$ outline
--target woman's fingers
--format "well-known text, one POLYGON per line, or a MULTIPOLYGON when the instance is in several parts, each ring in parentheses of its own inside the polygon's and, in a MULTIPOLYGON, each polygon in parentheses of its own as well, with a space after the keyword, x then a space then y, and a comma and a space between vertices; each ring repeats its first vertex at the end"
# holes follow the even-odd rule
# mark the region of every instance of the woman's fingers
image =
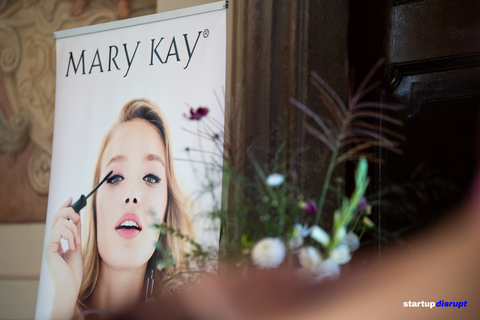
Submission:
MULTIPOLYGON (((59 223, 54 229, 51 234, 51 238, 49 246, 49 251, 52 253, 62 253, 63 251, 61 247, 61 238, 65 239, 68 243, 69 249, 73 251, 75 248, 75 237, 74 233, 71 229, 66 226, 59 223)), ((73 225, 70 221, 69 223, 73 225)))
POLYGON ((60 207, 60 211, 63 209, 68 210, 66 214, 67 214, 67 218, 73 221, 77 227, 78 229, 76 240, 77 245, 79 245, 81 240, 81 223, 80 214, 75 212, 70 206, 73 202, 73 198, 71 197, 65 201, 60 207))
POLYGON ((80 216, 80 214, 78 214, 79 219, 78 220, 75 224, 77 228, 77 241, 78 239, 77 245, 81 246, 81 242, 82 228, 80 216))
POLYGON ((61 219, 65 219, 65 220, 69 219, 78 226, 80 223, 80 215, 75 212, 71 207, 68 207, 69 203, 71 203, 71 198, 61 206, 67 204, 67 206, 59 210, 53 217, 52 226, 52 231, 56 223, 61 219))
POLYGON ((75 212, 70 206, 72 202, 72 198, 70 197, 61 205, 60 209, 53 217, 49 246, 49 253, 56 253, 62 256, 63 250, 61 243, 61 238, 67 240, 70 251, 75 251, 77 247, 81 247, 81 238, 80 234, 81 226, 81 220, 80 215, 75 212))
POLYGON ((70 197, 60 206, 59 210, 66 208, 72 204, 73 199, 74 198, 70 197))
POLYGON ((75 237, 71 230, 70 230, 64 226, 60 226, 59 230, 61 237, 62 238, 67 240, 69 245, 69 249, 73 251, 75 250, 75 237))
MULTIPOLYGON (((77 238, 78 238, 77 226, 70 221, 64 220, 59 220, 53 232, 56 236, 56 238, 58 238, 58 234, 62 238, 68 241, 69 247, 70 250, 74 251, 79 243, 78 242, 77 238)), ((55 241, 59 243, 61 245, 60 241, 59 239, 55 239, 55 241)))
POLYGON ((74 237, 74 242, 75 246, 73 249, 73 250, 80 245, 79 233, 78 226, 71 221, 65 220, 59 220, 59 224, 67 228, 68 229, 73 233, 74 237))

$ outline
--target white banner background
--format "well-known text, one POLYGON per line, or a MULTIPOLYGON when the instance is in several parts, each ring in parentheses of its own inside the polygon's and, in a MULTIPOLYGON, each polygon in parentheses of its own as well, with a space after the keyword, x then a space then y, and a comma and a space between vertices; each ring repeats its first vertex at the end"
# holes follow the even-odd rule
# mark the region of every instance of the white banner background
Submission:
MULTIPOLYGON (((90 34, 75 36, 57 40, 57 76, 55 118, 51 176, 45 236, 45 244, 49 239, 52 217, 71 195, 75 201, 81 195, 91 191, 94 167, 100 144, 103 137, 113 123, 121 107, 130 99, 144 97, 155 102, 165 112, 171 129, 173 158, 178 159, 188 159, 184 148, 200 149, 197 136, 182 129, 197 130, 197 122, 186 119, 183 114, 189 114, 189 107, 207 106, 210 111, 209 115, 224 124, 224 102, 226 42, 226 10, 222 10, 196 15, 90 34), (152 66, 152 38, 156 47, 162 37, 157 49, 158 55, 165 61, 174 36, 180 61, 173 55, 174 46, 167 62, 162 64, 153 52, 152 66), (66 75, 71 51, 77 64, 84 49, 85 75, 81 63, 75 75, 72 65, 66 75), (112 44, 118 47, 117 63, 119 71, 112 62, 109 70, 109 48, 112 44), (191 52, 200 30, 201 34, 187 68, 189 56, 183 34, 187 34, 191 52), (123 45, 126 44, 131 65, 126 76, 128 66, 123 45), (97 49, 104 72, 100 71, 99 62, 95 56, 97 49), (138 48, 132 60, 138 42, 138 48)), ((54 288, 46 263, 43 257, 36 313, 36 319, 49 319, 51 310, 54 288)), ((192 170, 192 164, 186 161, 175 161, 176 172, 181 174, 192 194, 200 189, 200 182, 192 170)), ((204 233, 198 223, 196 229, 202 243, 215 244, 218 235, 204 233)), ((212 203, 207 199, 202 199, 199 206, 204 210, 208 210, 212 203)), ((215 150, 213 144, 202 140, 203 150, 215 150)), ((216 195, 220 199, 221 189, 216 195)))

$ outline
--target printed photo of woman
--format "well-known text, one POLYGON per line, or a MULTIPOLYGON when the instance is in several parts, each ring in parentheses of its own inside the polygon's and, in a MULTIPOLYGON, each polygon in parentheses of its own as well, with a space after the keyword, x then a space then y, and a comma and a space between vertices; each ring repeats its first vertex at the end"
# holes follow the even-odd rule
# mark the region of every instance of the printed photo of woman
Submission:
POLYGON ((103 138, 96 162, 92 186, 96 186, 109 172, 114 171, 106 181, 88 200, 84 220, 71 208, 72 198, 68 199, 54 216, 45 255, 49 271, 55 287, 51 319, 69 319, 85 312, 96 310, 103 313, 117 314, 150 298, 151 291, 146 284, 146 279, 153 276, 155 286, 161 283, 162 275, 155 267, 160 254, 155 245, 159 240, 163 247, 171 249, 176 265, 182 265, 185 249, 183 241, 168 234, 160 236, 160 232, 152 224, 163 223, 193 238, 188 201, 175 175, 173 163, 170 131, 164 114, 154 102, 145 98, 128 101, 122 108, 115 122, 103 138), (63 252, 61 239, 68 241, 69 250, 63 252))

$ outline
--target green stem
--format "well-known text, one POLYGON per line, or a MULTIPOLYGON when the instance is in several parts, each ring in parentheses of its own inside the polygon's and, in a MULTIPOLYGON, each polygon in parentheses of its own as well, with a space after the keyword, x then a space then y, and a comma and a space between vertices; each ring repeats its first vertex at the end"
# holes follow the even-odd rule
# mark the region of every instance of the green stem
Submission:
POLYGON ((285 221, 284 214, 283 210, 278 207, 277 207, 278 208, 277 210, 279 214, 279 232, 282 233, 283 233, 284 225, 285 221))
POLYGON ((361 232, 359 236, 359 240, 361 240, 362 237, 366 230, 366 229, 367 228, 363 227, 361 232))
POLYGON ((351 230, 353 232, 355 232, 355 228, 356 228, 358 223, 360 219, 363 215, 360 213, 358 213, 357 218, 351 230))
POLYGON ((315 225, 318 225, 320 218, 322 214, 323 207, 325 200, 332 173, 336 163, 336 159, 343 140, 343 134, 341 134, 338 138, 334 149, 332 155, 327 172, 324 183, 320 200, 319 199, 319 204, 317 212, 315 219, 315 225))

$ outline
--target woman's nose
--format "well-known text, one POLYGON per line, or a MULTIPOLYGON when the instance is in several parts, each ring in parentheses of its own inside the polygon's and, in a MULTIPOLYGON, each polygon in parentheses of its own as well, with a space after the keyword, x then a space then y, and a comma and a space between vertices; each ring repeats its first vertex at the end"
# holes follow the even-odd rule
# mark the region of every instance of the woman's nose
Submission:
POLYGON ((131 202, 134 204, 139 204, 141 203, 141 199, 137 192, 135 191, 131 192, 129 192, 125 195, 124 200, 125 203, 127 204, 131 202))

